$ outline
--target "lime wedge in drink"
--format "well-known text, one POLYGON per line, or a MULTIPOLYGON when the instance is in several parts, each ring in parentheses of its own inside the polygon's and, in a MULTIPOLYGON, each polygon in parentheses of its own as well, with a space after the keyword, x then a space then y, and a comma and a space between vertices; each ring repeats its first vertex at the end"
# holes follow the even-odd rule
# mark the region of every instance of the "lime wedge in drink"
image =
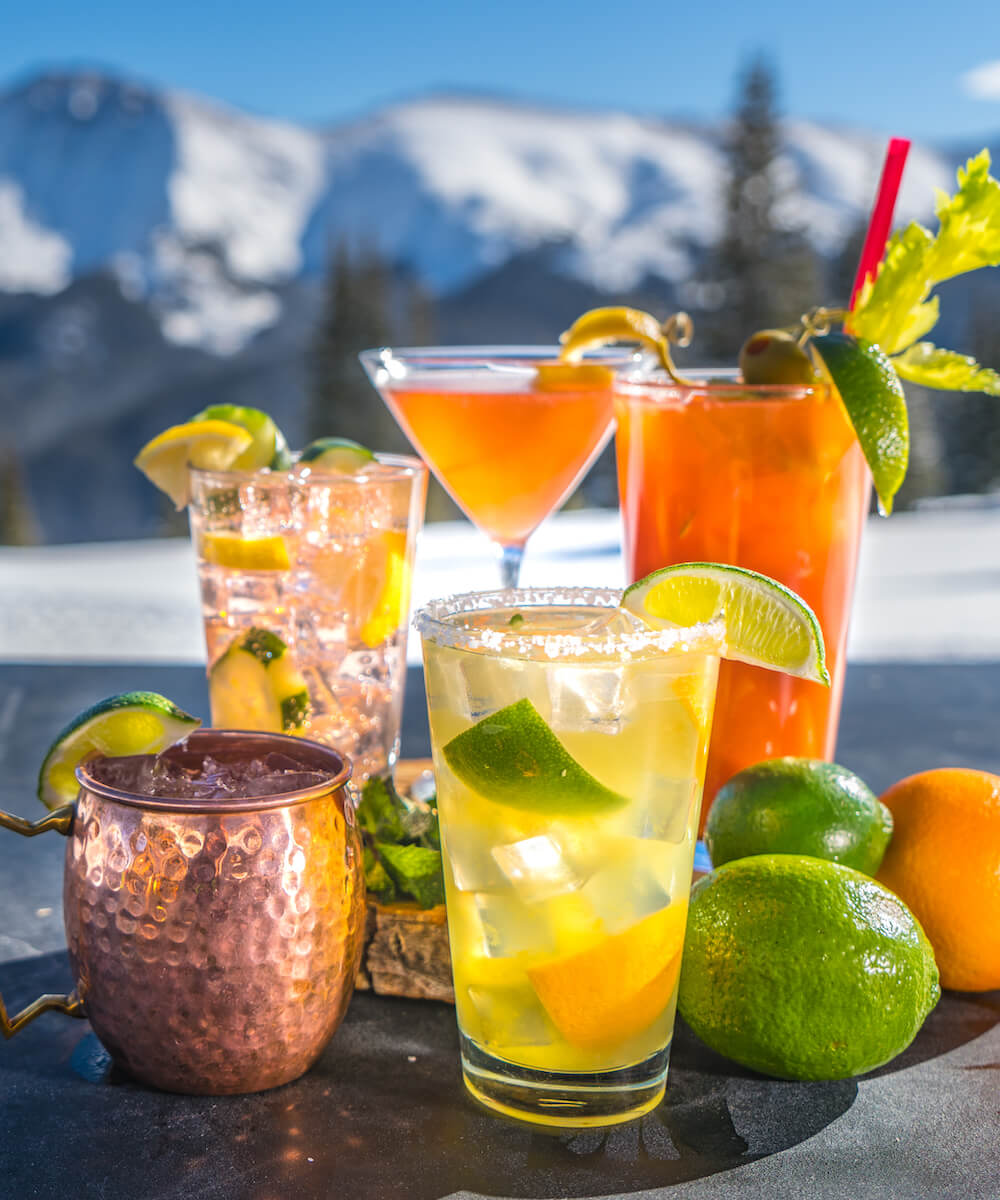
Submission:
POLYGON ((376 462, 375 453, 358 443, 349 439, 330 437, 318 439, 309 444, 299 455, 298 462, 325 471, 352 474, 369 467, 376 462))
POLYGON ((871 471, 882 515, 891 513, 894 497, 906 474, 909 452, 909 427, 904 392, 893 363, 878 346, 842 333, 833 332, 822 336, 813 336, 808 344, 817 353, 838 390, 871 471))
POLYGON ((666 567, 631 585, 623 594, 621 606, 653 627, 691 626, 723 615, 726 625, 726 658, 758 665, 829 685, 822 634, 814 613, 796 593, 765 575, 734 566, 714 563, 686 563, 666 567))
POLYGON ((602 785, 571 756, 528 699, 523 699, 483 719, 448 742, 443 749, 445 761, 460 780, 486 799, 523 810, 556 815, 584 815, 621 808, 628 802, 626 798, 602 785))
POLYGON ((74 770, 85 759, 97 755, 118 756, 159 753, 186 736, 201 724, 200 720, 185 712, 161 695, 150 692, 134 691, 104 699, 74 718, 55 739, 45 756, 39 773, 37 793, 40 801, 51 810, 72 802, 79 791, 74 770))
POLYGON ((147 476, 153 484, 168 495, 178 510, 183 509, 190 499, 188 465, 201 469, 224 471, 229 469, 252 443, 252 435, 240 425, 222 420, 203 420, 170 427, 145 445, 134 460, 134 465, 147 476))
POLYGON ((205 561, 214 565, 239 570, 287 570, 290 566, 288 550, 283 537, 276 535, 245 538, 235 533, 223 531, 219 532, 206 532, 201 539, 201 554, 205 561))
POLYGON ((293 464, 285 438, 269 414, 256 408, 229 404, 211 405, 190 419, 195 422, 210 420, 219 420, 240 426, 252 435, 252 442, 231 466, 235 470, 258 470, 266 467, 275 470, 286 470, 293 464))
POLYGON ((309 698, 305 681, 295 665, 285 642, 272 631, 252 627, 247 633, 240 633, 209 671, 209 687, 213 727, 295 733, 301 732, 309 712, 309 698))

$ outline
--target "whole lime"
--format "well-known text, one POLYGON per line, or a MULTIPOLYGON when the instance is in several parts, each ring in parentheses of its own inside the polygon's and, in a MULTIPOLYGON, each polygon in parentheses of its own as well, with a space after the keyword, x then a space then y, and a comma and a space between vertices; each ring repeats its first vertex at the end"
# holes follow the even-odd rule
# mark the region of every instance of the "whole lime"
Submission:
POLYGON ((705 840, 714 867, 739 858, 768 853, 802 854, 837 862, 873 876, 880 866, 892 833, 892 814, 856 774, 837 764, 813 759, 788 757, 762 761, 734 775, 718 792, 710 810, 705 829, 705 840))
POLYGON ((910 1044, 941 994, 932 948, 915 917, 895 894, 865 875, 838 864, 804 856, 764 855, 731 862, 699 880, 692 891, 679 994, 679 1010, 695 1033, 719 1054, 767 1075, 802 1080, 840 1079, 867 1072, 892 1059, 910 1044))

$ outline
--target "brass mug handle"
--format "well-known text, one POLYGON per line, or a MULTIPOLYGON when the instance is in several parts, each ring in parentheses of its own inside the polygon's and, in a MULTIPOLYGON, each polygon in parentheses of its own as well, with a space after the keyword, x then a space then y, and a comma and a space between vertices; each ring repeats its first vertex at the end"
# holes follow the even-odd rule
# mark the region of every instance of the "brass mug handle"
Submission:
MULTIPOLYGON (((7 1040, 42 1013, 48 1011, 58 1011, 70 1016, 81 1018, 85 1017, 83 1000, 74 992, 66 995, 47 994, 38 998, 13 1017, 9 1017, 1 993, 0 998, 0 1031, 7 1040)), ((55 810, 37 821, 33 822, 0 810, 0 828, 6 828, 23 836, 30 837, 53 830, 66 836, 71 833, 75 812, 75 805, 68 805, 55 810)))

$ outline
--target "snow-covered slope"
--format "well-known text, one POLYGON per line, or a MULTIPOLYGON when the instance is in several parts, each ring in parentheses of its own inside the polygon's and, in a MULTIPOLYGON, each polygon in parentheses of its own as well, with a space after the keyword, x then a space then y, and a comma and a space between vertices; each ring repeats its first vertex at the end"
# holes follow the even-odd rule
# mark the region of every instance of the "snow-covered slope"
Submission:
MULTIPOLYGON (((126 296, 147 296, 168 339, 223 354, 234 352, 281 314, 276 286, 302 275, 319 276, 333 246, 342 239, 376 246, 387 259, 410 268, 433 292, 447 293, 543 243, 560 242, 562 268, 605 291, 626 289, 650 275, 682 283, 696 268, 698 249, 711 243, 720 229, 724 163, 719 130, 607 112, 587 113, 474 98, 428 98, 391 106, 363 120, 322 132, 235 111, 210 101, 91 73, 41 75, 0 96, 0 291, 58 292, 74 277, 103 266, 116 272, 126 296)), ((783 214, 790 225, 803 226, 822 253, 834 252, 870 204, 883 149, 880 136, 789 120, 780 171, 789 191, 783 214)), ((954 163, 928 146, 913 148, 897 216, 927 218, 934 187, 951 187, 954 163)))

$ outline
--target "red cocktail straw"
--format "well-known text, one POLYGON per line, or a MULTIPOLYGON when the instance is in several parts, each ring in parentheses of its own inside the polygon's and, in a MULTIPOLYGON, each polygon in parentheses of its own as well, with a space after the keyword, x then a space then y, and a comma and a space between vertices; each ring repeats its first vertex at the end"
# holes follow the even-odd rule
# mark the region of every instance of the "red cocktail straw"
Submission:
POLYGON ((910 140, 893 137, 889 143, 876 197, 850 298, 849 308, 853 309, 858 295, 867 277, 875 272, 877 266, 882 257, 888 237, 905 162, 911 145, 910 140))

